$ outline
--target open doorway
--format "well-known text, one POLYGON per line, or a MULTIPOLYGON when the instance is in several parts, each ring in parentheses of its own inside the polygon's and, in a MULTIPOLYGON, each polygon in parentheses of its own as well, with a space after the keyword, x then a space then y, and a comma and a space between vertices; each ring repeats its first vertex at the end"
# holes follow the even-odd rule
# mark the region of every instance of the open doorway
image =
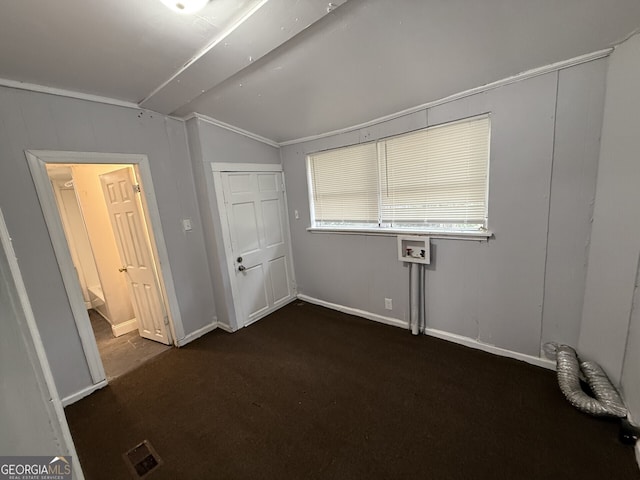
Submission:
MULTIPOLYGON (((64 182, 78 190, 78 180, 73 170, 80 172, 82 166, 99 170, 93 172, 92 187, 84 189, 88 195, 93 195, 104 204, 110 202, 111 213, 103 223, 109 227, 111 237, 131 240, 119 250, 128 250, 126 255, 121 255, 110 268, 123 277, 128 290, 128 295, 135 315, 122 322, 106 323, 111 336, 115 336, 112 325, 118 325, 116 334, 124 332, 140 319, 136 305, 143 304, 154 295, 151 285, 155 280, 157 288, 155 295, 160 301, 160 309, 146 304, 146 311, 151 313, 152 320, 144 322, 144 334, 139 327, 131 333, 171 345, 178 345, 185 335, 155 193, 149 160, 146 155, 109 153, 26 150, 25 154, 29 165, 74 319, 92 379, 93 384, 61 400, 65 406, 107 385, 107 377, 88 312, 108 294, 105 290, 105 280, 99 271, 97 284, 92 282, 96 278, 83 272, 87 289, 85 297, 66 236, 53 185, 47 167, 59 166, 71 169, 72 178, 64 182), (141 224, 137 234, 125 230, 137 215, 141 224), (138 251, 145 238, 151 253, 146 257, 138 251), (126 209, 133 206, 139 209, 139 213, 126 209), (159 320, 163 328, 154 328, 159 320), (154 276, 152 281, 148 276, 150 271, 154 276)), ((91 254, 95 260, 104 250, 91 244, 91 254)), ((87 224, 88 217, 82 214, 82 222, 87 224)), ((109 307, 107 316, 114 314, 109 307)), ((78 192, 76 199, 82 196, 78 192)))
POLYGON ((47 164, 47 171, 54 193, 58 210, 73 263, 107 379, 116 378, 166 350, 171 342, 167 314, 159 285, 158 266, 153 254, 152 241, 140 195, 141 187, 134 165, 112 164, 47 164))

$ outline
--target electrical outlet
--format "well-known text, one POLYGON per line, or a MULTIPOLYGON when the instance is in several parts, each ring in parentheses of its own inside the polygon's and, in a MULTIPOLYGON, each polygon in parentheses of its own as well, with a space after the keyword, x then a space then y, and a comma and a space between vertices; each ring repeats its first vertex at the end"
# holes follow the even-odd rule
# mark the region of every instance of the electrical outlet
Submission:
POLYGON ((391 298, 385 298, 385 309, 390 310, 392 310, 393 307, 392 300, 391 298))

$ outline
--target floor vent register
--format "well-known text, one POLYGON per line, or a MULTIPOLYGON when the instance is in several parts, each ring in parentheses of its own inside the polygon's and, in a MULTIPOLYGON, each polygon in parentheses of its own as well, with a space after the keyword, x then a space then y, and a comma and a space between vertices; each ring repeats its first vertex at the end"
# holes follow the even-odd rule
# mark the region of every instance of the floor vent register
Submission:
POLYGON ((155 450, 149 442, 145 440, 124 454, 125 461, 134 478, 144 478, 164 463, 158 455, 155 450))

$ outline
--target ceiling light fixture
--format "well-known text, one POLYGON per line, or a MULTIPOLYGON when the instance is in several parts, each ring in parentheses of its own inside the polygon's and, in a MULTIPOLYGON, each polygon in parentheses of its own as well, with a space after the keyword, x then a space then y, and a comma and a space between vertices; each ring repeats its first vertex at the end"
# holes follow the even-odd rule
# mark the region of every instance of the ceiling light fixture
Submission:
POLYGON ((209 0, 159 0, 164 4, 173 11, 177 13, 184 14, 193 14, 199 11, 206 6, 209 0))

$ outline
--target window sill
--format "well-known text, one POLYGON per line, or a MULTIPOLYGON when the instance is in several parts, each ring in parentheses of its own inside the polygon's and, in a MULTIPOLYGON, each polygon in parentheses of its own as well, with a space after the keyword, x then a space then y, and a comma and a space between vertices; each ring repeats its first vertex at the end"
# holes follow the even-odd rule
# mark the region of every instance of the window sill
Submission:
POLYGON ((494 235, 491 231, 479 232, 454 232, 432 231, 404 229, 385 229, 363 228, 310 227, 305 230, 312 233, 327 233, 336 234, 359 235, 391 236, 404 235, 417 235, 428 236, 434 239, 474 240, 477 241, 486 241, 494 235))

